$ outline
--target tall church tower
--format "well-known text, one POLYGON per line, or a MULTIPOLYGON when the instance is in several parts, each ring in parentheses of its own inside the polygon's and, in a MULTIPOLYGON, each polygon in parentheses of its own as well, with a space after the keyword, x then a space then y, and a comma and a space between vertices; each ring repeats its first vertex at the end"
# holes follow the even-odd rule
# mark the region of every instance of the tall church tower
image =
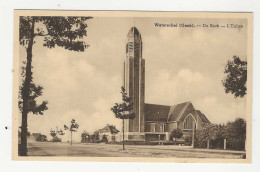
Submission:
POLYGON ((126 57, 124 63, 124 86, 129 97, 131 97, 134 104, 133 108, 133 112, 134 112, 136 117, 133 119, 126 120, 125 133, 126 131, 126 140, 144 140, 144 124, 145 126, 144 117, 144 112, 145 80, 145 61, 142 57, 142 39, 140 33, 136 27, 132 27, 128 33, 127 37, 126 52, 126 57))

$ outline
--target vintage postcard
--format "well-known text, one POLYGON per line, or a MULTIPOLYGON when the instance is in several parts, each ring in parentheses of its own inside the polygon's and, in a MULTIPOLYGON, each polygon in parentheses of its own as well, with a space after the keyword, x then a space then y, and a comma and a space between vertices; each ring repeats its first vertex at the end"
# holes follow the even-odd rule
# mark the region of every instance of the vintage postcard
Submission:
POLYGON ((67 161, 158 162, 247 163, 251 162, 252 53, 252 13, 177 12, 103 11, 66 11, 44 10, 14 10, 14 58, 13 113, 13 160, 38 160, 49 161, 56 160, 67 161))

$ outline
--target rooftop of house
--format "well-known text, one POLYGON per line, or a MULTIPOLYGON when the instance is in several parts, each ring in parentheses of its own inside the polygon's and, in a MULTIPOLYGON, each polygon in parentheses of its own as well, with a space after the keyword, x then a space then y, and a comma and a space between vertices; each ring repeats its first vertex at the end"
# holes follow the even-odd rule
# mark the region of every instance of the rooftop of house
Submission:
POLYGON ((115 134, 119 132, 119 130, 117 130, 115 126, 107 124, 104 128, 98 130, 95 132, 104 133, 108 133, 115 134))

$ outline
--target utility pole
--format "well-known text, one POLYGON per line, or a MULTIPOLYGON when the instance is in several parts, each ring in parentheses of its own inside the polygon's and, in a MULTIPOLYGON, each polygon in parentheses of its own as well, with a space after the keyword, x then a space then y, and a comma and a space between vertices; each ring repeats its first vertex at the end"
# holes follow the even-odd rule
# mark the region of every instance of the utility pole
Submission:
POLYGON ((193 127, 192 132, 192 147, 194 148, 195 137, 194 139, 195 135, 195 122, 193 120, 193 122, 192 129, 193 127))
POLYGON ((226 139, 224 139, 224 150, 226 150, 226 139))
POLYGON ((123 121, 123 150, 125 150, 124 139, 124 118, 123 121))
POLYGON ((71 132, 71 146, 72 144, 72 130, 71 132))

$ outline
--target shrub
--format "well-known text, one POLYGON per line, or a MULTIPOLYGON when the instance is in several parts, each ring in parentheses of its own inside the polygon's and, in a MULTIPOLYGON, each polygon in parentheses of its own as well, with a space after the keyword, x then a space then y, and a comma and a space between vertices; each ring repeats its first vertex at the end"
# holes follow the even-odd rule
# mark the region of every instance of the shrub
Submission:
POLYGON ((201 130, 197 130, 195 134, 195 144, 194 146, 198 148, 205 148, 207 147, 207 143, 208 139, 210 144, 210 148, 217 149, 223 149, 224 145, 224 139, 227 139, 227 146, 226 144, 227 149, 236 150, 243 150, 245 149, 246 129, 246 123, 243 119, 239 118, 233 122, 229 122, 225 125, 208 124, 204 124, 202 129, 201 130))
POLYGON ((52 142, 61 142, 61 139, 56 136, 54 138, 53 136, 52 142))
POLYGON ((227 148, 230 149, 241 150, 245 150, 246 131, 246 121, 240 118, 239 118, 232 122, 228 122, 227 125, 227 148))
POLYGON ((181 138, 183 135, 183 133, 181 129, 177 128, 178 129, 174 129, 171 133, 170 138, 172 141, 174 137, 175 139, 175 143, 177 143, 177 139, 181 138))
POLYGON ((103 142, 107 142, 108 140, 107 136, 105 135, 103 135, 102 138, 101 142, 102 141, 103 142))

